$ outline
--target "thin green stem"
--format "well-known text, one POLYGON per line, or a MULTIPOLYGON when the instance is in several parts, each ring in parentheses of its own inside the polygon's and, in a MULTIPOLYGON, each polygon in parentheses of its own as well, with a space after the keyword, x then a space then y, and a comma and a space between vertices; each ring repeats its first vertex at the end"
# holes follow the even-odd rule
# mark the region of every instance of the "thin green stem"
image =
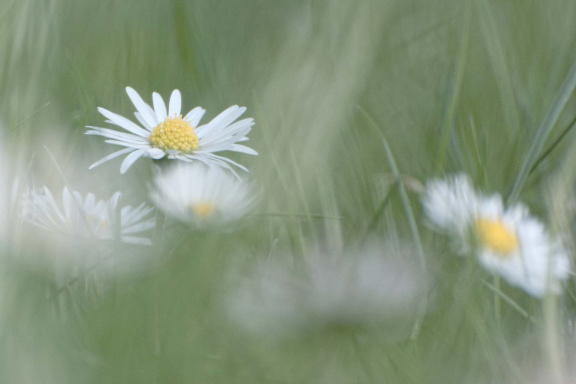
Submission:
MULTIPOLYGON (((500 295, 495 292, 497 291, 494 291, 494 297, 495 315, 497 323, 499 324, 501 319, 501 300, 500 295)), ((499 277, 495 275, 493 279, 494 279, 494 285, 498 292, 502 291, 501 290, 501 281, 499 277)))
POLYGON ((508 203, 516 201, 525 182, 539 157, 546 140, 557 122, 561 114, 572 95, 573 92, 576 87, 576 62, 575 62, 566 77, 549 111, 538 130, 532 142, 527 155, 515 180, 512 188, 507 198, 508 203))
POLYGON ((565 383, 563 376, 563 367, 561 345, 559 337, 558 320, 558 304, 556 296, 549 294, 543 299, 544 331, 544 350, 551 370, 550 374, 554 384, 561 384, 565 383))
POLYGON ((453 87, 450 100, 448 104, 441 133, 439 154, 438 155, 439 160, 437 165, 436 174, 440 174, 444 171, 447 154, 449 140, 459 99, 462 86, 468 50, 469 38, 470 12, 470 1, 468 1, 465 10, 464 23, 460 41, 459 55, 453 80, 453 87))
MULTIPOLYGON (((392 152, 384 134, 379 128, 377 123, 372 119, 364 109, 360 108, 360 110, 368 120, 375 131, 379 135, 383 145, 387 159, 397 184, 401 199, 408 221, 412 238, 415 244, 417 257, 418 257, 421 270, 421 278, 424 286, 427 286, 427 265, 419 231, 409 198, 401 175, 392 152)), ((415 338, 419 332, 420 322, 426 310, 428 304, 426 297, 422 302, 420 309, 420 315, 415 323, 411 338, 415 338)))
POLYGON ((510 297, 502 292, 499 288, 493 285, 486 281, 482 282, 497 295, 512 308, 520 314, 529 320, 534 323, 536 322, 532 316, 510 297))
POLYGON ((539 165, 556 147, 571 130, 576 124, 576 118, 574 118, 568 125, 567 127, 559 136, 542 155, 537 159, 532 167, 529 172, 530 176, 539 165))

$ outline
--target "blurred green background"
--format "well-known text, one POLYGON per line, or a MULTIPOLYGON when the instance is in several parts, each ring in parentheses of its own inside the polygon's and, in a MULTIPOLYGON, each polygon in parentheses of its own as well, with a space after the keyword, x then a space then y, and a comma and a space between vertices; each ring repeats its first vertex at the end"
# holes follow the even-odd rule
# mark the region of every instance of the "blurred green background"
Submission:
MULTIPOLYGON (((54 277, 36 262, 49 252, 16 217, 13 245, 4 250, 0 383, 475 383, 532 382, 542 368, 533 363, 542 359, 539 321, 540 303, 514 288, 502 287, 535 321, 531 321, 504 302, 497 317, 493 292, 482 283, 489 277, 469 260, 455 257, 443 237, 434 237, 419 213, 418 193, 427 179, 458 171, 468 172, 480 188, 508 194, 536 133, 576 57, 576 2, 569 0, 532 1, 520 0, 364 0, 273 0, 124 0, 120 1, 0 0, 0 116, 6 172, 26 186, 48 186, 58 193, 64 185, 105 198, 120 189, 125 203, 137 204, 146 200, 152 170, 148 161, 140 160, 120 178, 118 159, 89 171, 87 166, 114 150, 99 138, 84 135, 86 125, 106 126, 96 108, 100 106, 130 118, 134 110, 123 88, 133 86, 148 103, 154 90, 166 99, 175 87, 182 91, 184 111, 199 105, 208 110, 204 122, 232 104, 244 105, 256 122, 248 144, 259 152, 259 157, 232 154, 231 158, 247 166, 264 195, 258 212, 235 233, 196 233, 174 224, 164 232, 164 242, 152 249, 117 248, 118 253, 140 253, 153 259, 151 266, 107 279, 98 294, 84 294, 74 285, 60 302, 48 294, 54 277), (367 231, 396 242, 413 242, 407 214, 396 189, 390 190, 394 178, 382 144, 384 134, 406 184, 422 238, 430 280, 430 304, 417 335, 401 338, 382 332, 376 335, 355 331, 351 337, 324 335, 274 343, 244 335, 225 317, 221 304, 228 271, 269 255, 273 247, 302 256, 317 242, 337 251, 363 242, 367 231), (390 203, 379 209, 390 191, 390 203)), ((520 196, 543 221, 552 216, 547 190, 553 177, 568 164, 575 137, 569 132, 527 180, 520 196)), ((565 339, 573 341, 574 290, 571 282, 560 313, 565 339)), ((570 100, 544 145, 548 147, 565 130, 576 113, 574 101, 570 100)), ((571 192, 574 178, 571 173, 560 182, 571 192)))

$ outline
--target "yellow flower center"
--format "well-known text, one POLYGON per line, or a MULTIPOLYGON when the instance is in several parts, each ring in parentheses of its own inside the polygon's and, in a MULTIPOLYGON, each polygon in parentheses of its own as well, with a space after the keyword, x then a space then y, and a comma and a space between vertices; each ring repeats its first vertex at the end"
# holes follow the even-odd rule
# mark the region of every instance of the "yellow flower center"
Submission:
POLYGON ((500 220, 484 219, 480 218, 475 221, 475 232, 480 243, 485 246, 502 255, 507 255, 518 249, 519 243, 517 234, 506 227, 500 220))
POLYGON ((215 206, 209 203, 197 203, 195 204, 191 204, 190 208, 194 213, 196 215, 203 219, 205 219, 212 214, 215 210, 215 206))
POLYGON ((198 149, 199 145, 199 139, 191 124, 183 120, 181 115, 170 118, 170 116, 153 129, 152 133, 150 134, 149 139, 152 145, 165 151, 172 150, 185 153, 189 153, 198 149))

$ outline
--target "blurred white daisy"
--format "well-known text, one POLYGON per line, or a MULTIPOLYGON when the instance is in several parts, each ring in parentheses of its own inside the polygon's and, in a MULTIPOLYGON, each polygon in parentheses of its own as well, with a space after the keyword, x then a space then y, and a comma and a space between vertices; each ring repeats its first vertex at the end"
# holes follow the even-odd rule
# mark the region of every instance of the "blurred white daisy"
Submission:
POLYGON ((140 236, 141 233, 154 228, 156 221, 152 218, 145 218, 152 212, 153 208, 142 204, 137 207, 127 206, 120 208, 118 204, 121 192, 117 192, 107 200, 97 200, 91 192, 85 196, 75 191, 71 192, 65 187, 62 194, 62 210, 59 206, 49 189, 45 187, 38 191, 27 191, 23 199, 23 217, 28 221, 47 230, 56 231, 75 239, 84 240, 96 239, 101 240, 113 240, 118 239, 127 243, 150 245, 150 238, 140 236))
POLYGON ((416 313, 418 301, 423 298, 423 289, 419 272, 399 255, 387 255, 390 249, 388 244, 373 245, 341 256, 324 253, 306 255, 302 268, 295 268, 292 257, 285 258, 290 263, 281 263, 279 259, 258 264, 245 276, 241 277, 239 284, 233 285, 224 305, 231 320, 249 332, 276 337, 289 336, 296 333, 327 329, 386 328, 388 332, 401 331, 395 327, 413 324, 406 319, 416 313))
POLYGON ((232 223, 243 217, 254 208, 256 196, 252 185, 240 180, 218 167, 208 166, 197 162, 192 164, 186 163, 176 164, 164 172, 160 172, 155 176, 151 198, 158 208, 168 216, 196 227, 207 227, 232 223))
POLYGON ((452 233, 462 245, 459 250, 465 254, 475 247, 480 264, 489 271, 501 276, 507 282, 524 290, 534 297, 541 297, 548 292, 560 294, 561 282, 569 277, 570 263, 568 253, 560 241, 551 237, 543 224, 529 215, 528 208, 521 204, 505 208, 500 195, 485 196, 478 194, 473 190, 471 181, 463 174, 443 180, 437 180, 429 183, 422 200, 425 212, 432 223, 441 230, 452 233))
POLYGON ((422 199, 423 208, 427 217, 436 229, 448 233, 456 234, 457 245, 461 253, 468 252, 469 248, 468 240, 469 228, 470 223, 473 221, 478 199, 471 182, 467 175, 460 174, 455 176, 446 178, 445 180, 433 180, 427 183, 422 199))
POLYGON ((90 169, 116 157, 127 154, 120 168, 121 173, 125 173, 135 161, 142 157, 156 159, 167 158, 190 162, 195 160, 208 164, 213 164, 233 171, 230 164, 247 171, 245 167, 227 158, 214 154, 223 151, 234 151, 253 155, 257 155, 257 151, 237 143, 249 140, 246 136, 251 130, 254 123, 252 117, 235 122, 245 111, 246 107, 231 106, 206 124, 198 125, 205 112, 201 107, 196 107, 182 118, 181 111, 181 95, 179 90, 174 90, 171 95, 168 108, 159 93, 153 92, 153 108, 142 100, 141 96, 133 89, 127 86, 126 90, 137 111, 135 115, 141 126, 124 117, 99 107, 99 112, 106 118, 106 122, 118 126, 130 133, 110 129, 90 126, 86 134, 107 137, 106 143, 126 147, 103 158, 90 166, 90 169))
POLYGON ((495 195, 490 197, 483 198, 479 206, 473 227, 478 243, 478 257, 481 264, 488 270, 499 275, 510 284, 519 287, 535 297, 542 297, 548 292, 556 294, 561 292, 561 282, 569 277, 570 267, 569 254, 560 241, 552 239, 545 227, 540 221, 530 216, 527 208, 519 203, 505 210, 501 196, 495 195))

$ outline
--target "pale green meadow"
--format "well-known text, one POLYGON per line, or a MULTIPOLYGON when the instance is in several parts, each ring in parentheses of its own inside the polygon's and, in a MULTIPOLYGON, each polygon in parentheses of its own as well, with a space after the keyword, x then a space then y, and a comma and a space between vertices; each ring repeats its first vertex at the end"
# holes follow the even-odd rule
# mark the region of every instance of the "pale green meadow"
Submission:
POLYGON ((0 383, 472 383, 576 383, 576 288, 574 283, 576 196, 576 100, 576 3, 572 0, 527 1, 458 0, 165 0, 0 0, 0 179, 0 383), (116 158, 96 163, 121 150, 116 158))

